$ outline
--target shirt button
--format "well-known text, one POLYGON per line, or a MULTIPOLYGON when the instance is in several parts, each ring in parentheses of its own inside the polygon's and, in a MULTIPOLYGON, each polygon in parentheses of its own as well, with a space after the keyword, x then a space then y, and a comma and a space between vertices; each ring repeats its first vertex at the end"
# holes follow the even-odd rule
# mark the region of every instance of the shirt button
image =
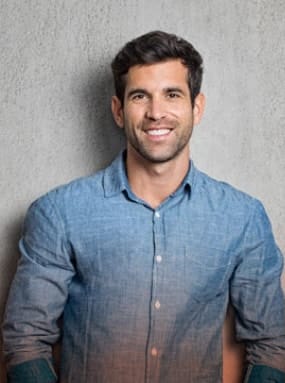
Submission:
POLYGON ((157 210, 155 213, 155 217, 160 218, 160 214, 157 210))
POLYGON ((151 350, 151 355, 155 357, 156 356, 158 355, 158 351, 154 346, 151 350))
POLYGON ((156 260, 159 264, 162 260, 162 256, 158 255, 156 256, 156 260))
POLYGON ((158 309, 159 309, 161 305, 158 299, 155 303, 155 308, 158 309))

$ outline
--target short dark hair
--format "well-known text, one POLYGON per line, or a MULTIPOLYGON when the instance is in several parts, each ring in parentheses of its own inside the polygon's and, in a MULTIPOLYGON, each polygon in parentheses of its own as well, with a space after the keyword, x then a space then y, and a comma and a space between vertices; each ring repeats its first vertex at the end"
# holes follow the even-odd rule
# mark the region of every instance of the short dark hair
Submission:
POLYGON ((117 54, 111 64, 114 79, 115 93, 123 105, 126 82, 125 76, 128 72, 130 68, 136 65, 152 64, 173 59, 180 59, 183 64, 188 68, 188 83, 192 102, 192 106, 196 97, 200 91, 203 73, 203 60, 199 52, 195 49, 191 43, 175 35, 160 31, 153 31, 136 38, 125 45, 117 54))

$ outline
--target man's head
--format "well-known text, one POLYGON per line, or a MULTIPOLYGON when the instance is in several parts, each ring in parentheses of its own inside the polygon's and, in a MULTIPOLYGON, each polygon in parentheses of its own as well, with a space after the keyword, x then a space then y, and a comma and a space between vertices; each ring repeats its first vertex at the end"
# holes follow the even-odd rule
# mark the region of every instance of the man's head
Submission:
POLYGON ((144 65, 157 63, 175 59, 179 59, 188 70, 188 84, 191 96, 192 107, 196 97, 200 91, 202 81, 203 69, 203 61, 201 56, 189 42, 175 35, 160 31, 153 31, 139 37, 129 42, 121 49, 112 62, 112 66, 116 95, 123 106, 126 82, 126 75, 131 67, 138 65, 144 65))
POLYGON ((145 161, 149 164, 168 163, 173 160, 189 165, 189 142, 194 126, 200 122, 204 108, 204 97, 200 90, 202 75, 202 59, 198 52, 187 42, 175 36, 162 32, 152 32, 128 43, 118 54, 112 64, 115 82, 116 95, 112 97, 112 111, 114 119, 119 127, 124 129, 127 140, 128 158, 134 161, 145 161))

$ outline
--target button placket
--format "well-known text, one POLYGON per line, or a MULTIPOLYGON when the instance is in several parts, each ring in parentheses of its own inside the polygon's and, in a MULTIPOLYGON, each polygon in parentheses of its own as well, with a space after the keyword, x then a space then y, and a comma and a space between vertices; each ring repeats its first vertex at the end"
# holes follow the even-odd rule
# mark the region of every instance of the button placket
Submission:
POLYGON ((156 218, 160 218, 160 212, 159 211, 155 211, 155 213, 154 213, 156 218))
POLYGON ((160 325, 160 317, 159 312, 161 309, 161 301, 157 298, 160 296, 161 274, 161 267, 162 257, 161 253, 162 249, 161 236, 162 231, 161 227, 162 223, 161 214, 159 211, 155 210, 153 213, 153 238, 154 242, 153 275, 152 291, 151 296, 152 302, 150 310, 150 324, 148 348, 148 358, 146 376, 146 382, 150 383, 154 382, 159 373, 158 368, 159 368, 160 342, 158 337, 160 325))

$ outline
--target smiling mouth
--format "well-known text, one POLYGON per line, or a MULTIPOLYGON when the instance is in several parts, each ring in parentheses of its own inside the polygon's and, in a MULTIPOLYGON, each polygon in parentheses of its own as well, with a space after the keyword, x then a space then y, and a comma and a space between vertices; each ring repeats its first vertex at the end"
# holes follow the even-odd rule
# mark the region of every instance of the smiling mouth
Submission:
POLYGON ((151 129, 146 131, 147 134, 153 136, 162 136, 167 134, 171 132, 171 129, 163 128, 161 129, 151 129))

